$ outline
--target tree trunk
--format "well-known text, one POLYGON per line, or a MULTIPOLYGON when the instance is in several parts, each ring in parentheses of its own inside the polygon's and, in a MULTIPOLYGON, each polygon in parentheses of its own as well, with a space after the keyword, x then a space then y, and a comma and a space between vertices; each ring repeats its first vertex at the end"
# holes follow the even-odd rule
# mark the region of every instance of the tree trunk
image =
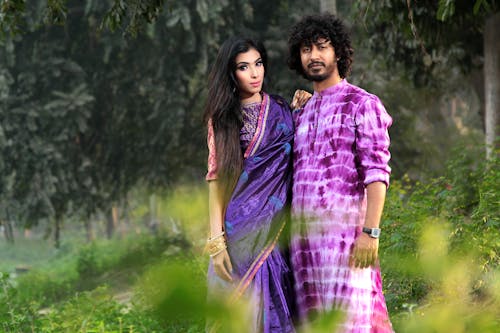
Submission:
POLYGON ((320 3, 320 12, 325 13, 323 12, 328 12, 335 15, 337 14, 337 11, 336 0, 321 0, 320 3))
POLYGON ((158 231, 157 209, 157 207, 156 194, 151 194, 149 200, 149 207, 150 205, 149 212, 150 210, 149 216, 148 227, 151 233, 155 234, 156 235, 158 231))
POLYGON ((118 222, 118 209, 116 205, 112 205, 111 210, 107 217, 107 225, 106 230, 107 238, 110 239, 112 238, 118 222))
POLYGON ((119 210, 117 206, 118 205, 113 205, 112 210, 112 214, 113 222, 115 229, 119 231, 119 235, 123 238, 123 232, 122 227, 120 221, 119 214, 119 210))
POLYGON ((24 238, 27 239, 31 239, 32 235, 32 233, 30 229, 24 229, 24 238))
POLYGON ((8 243, 13 244, 14 244, 14 235, 13 228, 11 223, 8 219, 1 222, 4 227, 3 229, 5 238, 8 243))
POLYGON ((61 217, 57 215, 56 214, 55 221, 54 240, 55 244, 55 248, 59 249, 60 247, 60 237, 61 221, 61 217))
POLYGON ((490 159, 493 155, 495 151, 498 151, 499 143, 496 139, 500 127, 499 124, 500 119, 499 115, 500 101, 500 42, 500 12, 487 19, 485 26, 484 41, 484 65, 485 99, 485 119, 486 147, 487 158, 490 159))
POLYGON ((114 231, 114 226, 113 222, 112 211, 111 211, 107 214, 106 219, 106 233, 107 239, 111 239, 113 235, 114 231))
POLYGON ((94 236, 91 219, 90 220, 90 215, 85 221, 86 241, 87 240, 88 243, 92 242, 94 240, 94 236))

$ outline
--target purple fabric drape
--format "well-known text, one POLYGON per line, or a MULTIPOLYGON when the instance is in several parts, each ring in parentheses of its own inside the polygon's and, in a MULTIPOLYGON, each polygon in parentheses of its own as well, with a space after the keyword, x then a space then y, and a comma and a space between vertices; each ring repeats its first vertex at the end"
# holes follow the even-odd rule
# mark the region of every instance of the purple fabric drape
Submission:
POLYGON ((217 294, 218 290, 225 291, 232 290, 232 298, 247 297, 256 303, 251 332, 294 332, 292 320, 293 305, 293 286, 287 257, 283 253, 279 238, 284 236, 283 230, 287 220, 287 212, 290 200, 293 127, 291 113, 287 103, 281 98, 264 94, 255 134, 249 143, 242 143, 245 158, 243 170, 227 207, 224 222, 229 253, 233 268, 233 278, 237 281, 230 285, 213 273, 212 262, 209 266, 208 277, 209 294, 217 294))

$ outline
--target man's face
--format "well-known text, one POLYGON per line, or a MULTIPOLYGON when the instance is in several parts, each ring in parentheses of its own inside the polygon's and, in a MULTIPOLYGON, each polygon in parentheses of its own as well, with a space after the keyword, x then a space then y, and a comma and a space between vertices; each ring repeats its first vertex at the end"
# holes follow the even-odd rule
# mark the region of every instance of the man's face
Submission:
POLYGON ((311 81, 318 82, 323 81, 331 76, 335 72, 337 71, 337 65, 335 52, 332 43, 326 38, 318 38, 316 42, 310 43, 303 43, 300 49, 301 61, 306 77, 311 81))

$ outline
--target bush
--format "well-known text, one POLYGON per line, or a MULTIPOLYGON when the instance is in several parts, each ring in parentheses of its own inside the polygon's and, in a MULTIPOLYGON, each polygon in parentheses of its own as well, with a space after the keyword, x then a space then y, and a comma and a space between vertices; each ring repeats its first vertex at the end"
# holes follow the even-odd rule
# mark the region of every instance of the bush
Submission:
POLYGON ((138 276, 143 269, 154 262, 165 258, 164 253, 173 247, 186 250, 189 245, 182 236, 170 237, 166 236, 158 237, 146 236, 128 240, 98 242, 83 246, 78 251, 76 256, 70 253, 67 255, 74 258, 71 262, 65 257, 59 257, 49 265, 31 271, 14 279, 7 274, 0 274, 0 332, 12 333, 41 332, 163 332, 157 321, 147 310, 124 306, 113 301, 111 295, 104 286, 92 291, 79 293, 75 295, 75 291, 91 290, 102 284, 117 283, 117 278, 121 271, 127 279, 126 284, 132 283, 128 270, 133 270, 138 276))
POLYGON ((98 256, 96 244, 93 242, 89 245, 83 246, 80 250, 78 254, 77 261, 77 271, 80 277, 83 278, 94 277, 100 273, 100 265, 97 261, 97 254, 98 256))
MULTIPOLYGON (((498 278, 500 239, 500 225, 498 208, 500 188, 500 170, 498 157, 487 162, 471 149, 462 148, 448 164, 447 172, 441 177, 422 183, 413 183, 406 177, 399 181, 393 181, 388 192, 382 225, 384 232, 380 245, 381 261, 387 305, 397 321, 417 314, 429 319, 427 331, 440 331, 438 327, 431 326, 433 321, 440 322, 423 308, 429 307, 444 317, 444 312, 449 311, 454 314, 447 320, 459 320, 459 326, 472 327, 478 331, 490 332, 491 317, 499 314, 488 305, 499 301, 494 291, 499 282, 491 282, 498 278), (468 271, 467 280, 469 284, 463 286, 462 302, 440 294, 443 289, 443 280, 429 272, 432 268, 422 262, 422 252, 417 250, 426 244, 422 239, 422 235, 437 228, 443 236, 441 243, 431 242, 431 251, 435 257, 440 245, 445 244, 446 254, 434 263, 434 268, 440 267, 452 270, 456 267, 467 267, 468 271), (466 315, 467 306, 476 310, 466 315), (489 325, 481 326, 483 321, 489 325), (436 305, 442 302, 442 308, 436 305)), ((400 331, 418 331, 417 326, 405 326, 402 320, 399 325, 400 331)))
POLYGON ((18 290, 15 286, 14 280, 8 274, 0 272, 0 331, 9 333, 12 332, 31 332, 33 327, 37 326, 37 312, 39 308, 38 304, 32 301, 19 299, 18 296, 18 290))
POLYGON ((95 291, 79 293, 59 306, 51 308, 47 316, 42 318, 40 328, 40 332, 49 333, 89 333, 93 332, 112 333, 128 333, 143 332, 158 333, 164 331, 159 323, 146 312, 140 311, 134 308, 130 308, 113 300, 111 295, 105 287, 99 287, 95 291))

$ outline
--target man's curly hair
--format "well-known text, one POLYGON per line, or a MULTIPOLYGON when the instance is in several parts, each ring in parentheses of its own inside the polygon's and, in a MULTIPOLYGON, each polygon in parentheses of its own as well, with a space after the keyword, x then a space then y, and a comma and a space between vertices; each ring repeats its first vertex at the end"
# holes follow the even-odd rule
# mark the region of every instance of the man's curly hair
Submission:
POLYGON ((303 44, 310 45, 318 41, 318 39, 323 38, 330 40, 334 48, 335 54, 338 59, 337 64, 340 77, 345 78, 349 73, 351 68, 353 53, 349 34, 343 22, 332 14, 326 13, 319 15, 310 15, 304 17, 290 29, 288 44, 289 50, 288 58, 287 62, 290 69, 294 70, 299 74, 306 78, 303 68, 300 55, 300 49, 303 44))

